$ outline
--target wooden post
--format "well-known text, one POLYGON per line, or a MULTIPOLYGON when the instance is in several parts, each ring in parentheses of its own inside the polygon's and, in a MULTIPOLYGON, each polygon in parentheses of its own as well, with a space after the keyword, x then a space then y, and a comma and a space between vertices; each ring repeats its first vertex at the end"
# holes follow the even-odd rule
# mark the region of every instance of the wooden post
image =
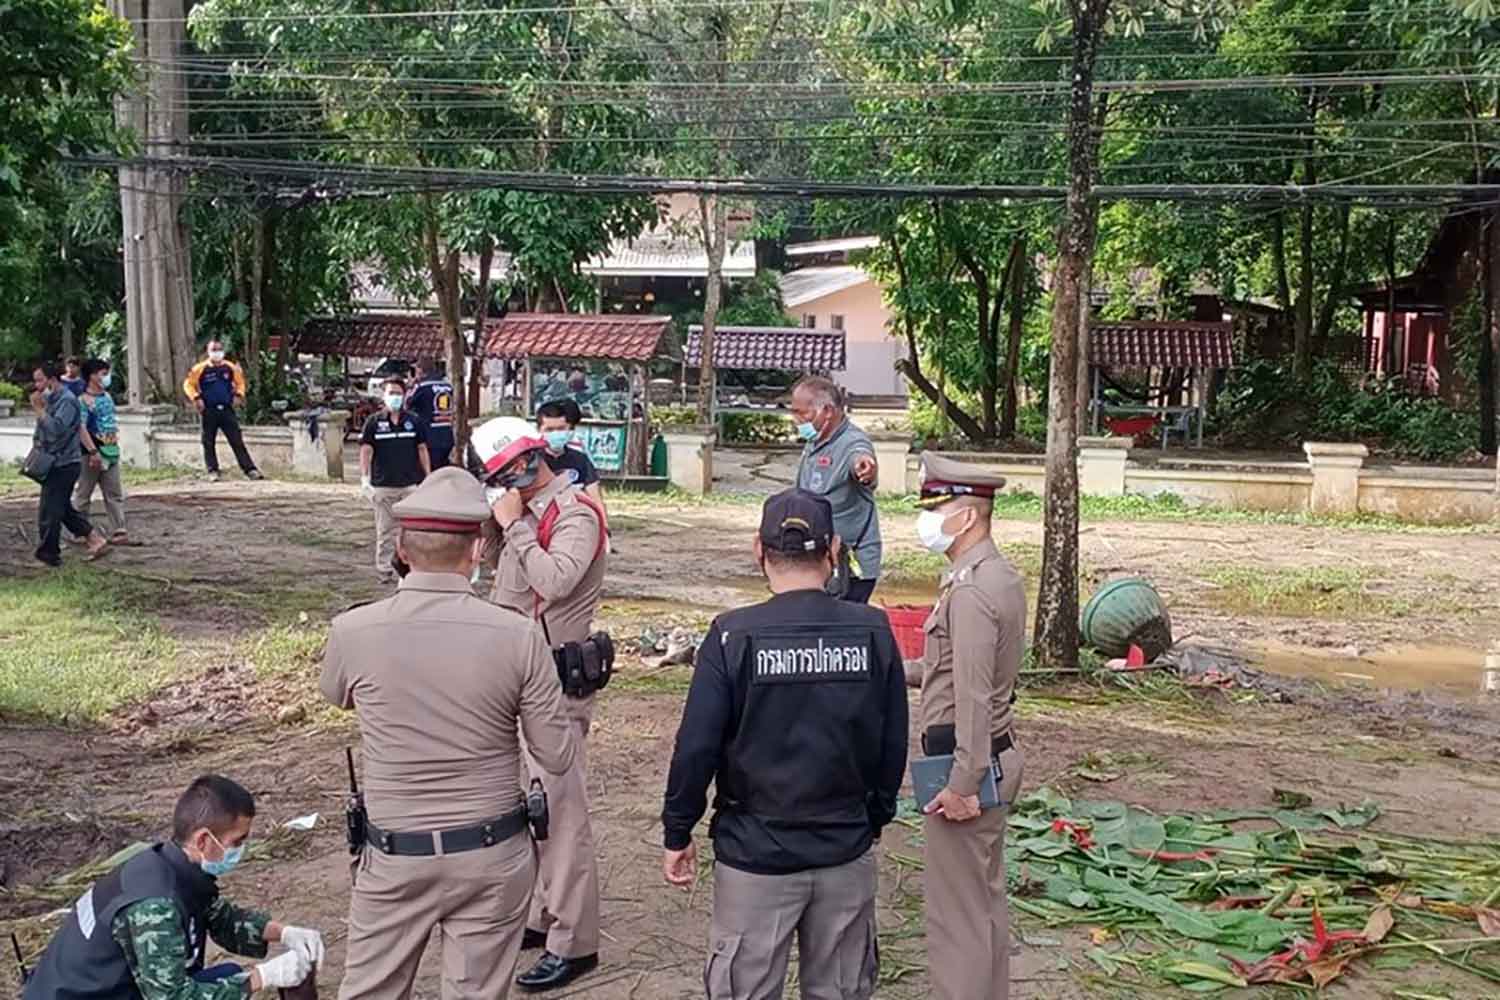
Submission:
POLYGON ((532 412, 532 357, 528 355, 524 358, 522 376, 523 381, 521 398, 523 411, 521 416, 526 419, 530 419, 532 412))

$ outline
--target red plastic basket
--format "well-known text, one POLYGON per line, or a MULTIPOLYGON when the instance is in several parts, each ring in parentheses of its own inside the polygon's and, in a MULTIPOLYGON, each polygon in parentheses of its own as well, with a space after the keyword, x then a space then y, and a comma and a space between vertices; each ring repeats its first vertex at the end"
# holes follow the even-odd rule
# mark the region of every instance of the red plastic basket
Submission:
POLYGON ((884 608, 900 650, 904 659, 918 659, 923 655, 925 642, 923 627, 932 610, 932 606, 897 605, 884 608))

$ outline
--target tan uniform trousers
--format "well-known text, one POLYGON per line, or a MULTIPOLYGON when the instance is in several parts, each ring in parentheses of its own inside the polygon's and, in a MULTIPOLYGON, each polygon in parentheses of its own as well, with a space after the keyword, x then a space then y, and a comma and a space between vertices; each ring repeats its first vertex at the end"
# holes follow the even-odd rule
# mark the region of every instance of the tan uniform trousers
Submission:
POLYGON ((878 976, 875 910, 877 859, 873 849, 845 865, 783 875, 753 874, 719 863, 714 868, 714 899, 709 955, 703 975, 708 1000, 782 1000, 794 933, 798 942, 800 995, 805 1000, 867 1000, 873 995, 878 976))
POLYGON ((526 752, 527 769, 531 777, 540 778, 547 793, 549 810, 549 837, 539 844, 539 869, 527 926, 548 933, 547 951, 562 958, 580 958, 598 953, 600 937, 600 909, 597 855, 590 821, 587 788, 586 738, 590 728, 594 697, 579 699, 564 696, 562 708, 572 725, 576 747, 573 765, 561 776, 546 773, 526 752))
POLYGON ((494 846, 447 856, 393 857, 367 847, 361 858, 351 900, 345 975, 339 993, 340 1000, 403 1000, 410 997, 418 967, 434 928, 442 934, 443 1000, 502 1000, 508 995, 518 959, 526 911, 534 880, 536 864, 531 839, 524 832, 494 846))
POLYGON ((372 487, 373 495, 371 500, 375 516, 374 562, 377 578, 386 581, 393 581, 398 578, 392 563, 396 548, 398 520, 393 510, 394 505, 408 496, 416 487, 389 488, 385 487, 372 487))
MULTIPOLYGON (((924 887, 930 994, 939 1000, 1004 1000, 1008 997, 1010 942, 1004 848, 1007 808, 986 809, 976 820, 956 824, 933 815, 925 817, 924 887)), ((1002 802, 1013 802, 1020 785, 1024 758, 1017 747, 1000 754, 1002 802)))

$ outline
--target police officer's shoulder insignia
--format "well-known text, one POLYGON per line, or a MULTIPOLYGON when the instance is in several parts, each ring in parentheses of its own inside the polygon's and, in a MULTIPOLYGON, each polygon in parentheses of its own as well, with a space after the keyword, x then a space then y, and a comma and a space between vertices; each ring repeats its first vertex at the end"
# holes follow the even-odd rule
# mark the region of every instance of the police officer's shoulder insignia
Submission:
POLYGON ((569 483, 575 485, 578 483, 580 477, 578 471, 575 469, 570 468, 566 470, 566 477, 569 483))

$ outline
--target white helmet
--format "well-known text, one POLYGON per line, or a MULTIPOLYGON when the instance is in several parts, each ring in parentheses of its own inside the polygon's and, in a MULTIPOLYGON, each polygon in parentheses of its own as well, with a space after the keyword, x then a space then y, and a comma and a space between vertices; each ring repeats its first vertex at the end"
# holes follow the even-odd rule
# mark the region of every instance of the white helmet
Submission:
POLYGON ((546 446, 545 439, 538 435, 530 423, 519 417, 499 417, 486 422, 473 430, 470 443, 484 471, 482 478, 493 483, 498 473, 520 456, 530 453, 533 457, 526 471, 520 474, 515 482, 500 482, 494 484, 505 487, 515 486, 526 487, 535 479, 536 466, 541 460, 541 452, 546 446))

